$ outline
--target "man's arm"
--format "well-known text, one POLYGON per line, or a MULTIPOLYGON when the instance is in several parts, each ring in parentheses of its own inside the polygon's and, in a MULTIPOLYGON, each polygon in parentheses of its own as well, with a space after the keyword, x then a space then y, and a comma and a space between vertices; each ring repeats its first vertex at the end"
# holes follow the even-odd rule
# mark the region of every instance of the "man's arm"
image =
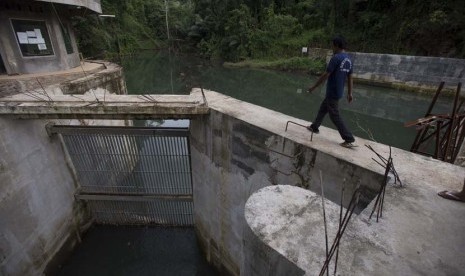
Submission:
POLYGON ((349 103, 351 103, 353 99, 352 91, 353 85, 353 81, 352 74, 348 74, 348 90, 347 99, 349 103))
POLYGON ((312 93, 316 88, 324 82, 325 82, 327 78, 328 78, 331 73, 330 72, 326 72, 322 74, 314 85, 307 90, 308 93, 312 93))

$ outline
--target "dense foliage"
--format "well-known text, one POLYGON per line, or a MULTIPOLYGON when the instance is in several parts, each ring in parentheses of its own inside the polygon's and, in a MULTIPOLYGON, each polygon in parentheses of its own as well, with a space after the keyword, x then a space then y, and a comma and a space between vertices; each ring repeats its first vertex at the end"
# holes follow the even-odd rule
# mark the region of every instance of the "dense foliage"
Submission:
POLYGON ((78 18, 76 25, 81 49, 88 57, 105 51, 128 53, 139 49, 172 46, 177 49, 186 50, 188 45, 197 52, 207 57, 230 61, 238 61, 248 59, 274 59, 298 56, 302 46, 319 47, 329 47, 330 38, 335 34, 344 34, 350 43, 350 50, 368 52, 391 53, 454 57, 465 58, 465 6, 461 0, 275 0, 128 0, 102 0, 104 13, 116 14, 116 18, 101 19, 94 16, 85 16, 78 18))

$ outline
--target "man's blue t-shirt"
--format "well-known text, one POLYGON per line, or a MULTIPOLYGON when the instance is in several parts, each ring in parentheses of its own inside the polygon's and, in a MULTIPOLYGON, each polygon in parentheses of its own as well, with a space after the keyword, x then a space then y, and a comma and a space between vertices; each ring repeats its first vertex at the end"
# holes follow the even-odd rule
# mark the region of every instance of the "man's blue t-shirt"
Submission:
POLYGON ((338 53, 333 56, 330 61, 327 67, 327 71, 330 75, 327 82, 326 94, 326 98, 335 99, 339 99, 343 97, 344 87, 345 81, 348 74, 352 74, 352 62, 348 54, 344 52, 338 53))

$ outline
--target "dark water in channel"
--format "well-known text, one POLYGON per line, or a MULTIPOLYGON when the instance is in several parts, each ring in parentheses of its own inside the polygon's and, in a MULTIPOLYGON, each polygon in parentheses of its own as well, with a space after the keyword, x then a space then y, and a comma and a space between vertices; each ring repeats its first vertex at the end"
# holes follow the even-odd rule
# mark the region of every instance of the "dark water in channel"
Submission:
MULTIPOLYGON (((166 52, 145 52, 136 56, 122 60, 129 94, 188 94, 192 87, 202 87, 299 118, 312 121, 317 113, 320 103, 324 96, 325 87, 320 87, 319 91, 309 94, 305 93, 306 88, 314 83, 318 77, 302 74, 243 68, 227 68, 209 63, 204 60, 190 56, 172 54, 171 56, 166 52)), ((430 103, 432 95, 402 91, 393 89, 359 84, 354 84, 354 102, 349 105, 344 98, 340 103, 341 113, 346 123, 356 136, 367 138, 373 138, 378 142, 404 149, 409 149, 415 135, 415 130, 411 128, 405 128, 403 124, 423 116, 430 103)), ((447 97, 441 97, 438 102, 434 111, 444 113, 449 112, 452 99, 447 97)), ((323 125, 334 128, 327 116, 323 125)))
POLYGON ((193 228, 133 227, 96 226, 89 230, 84 238, 83 243, 78 246, 69 260, 64 263, 60 271, 55 276, 101 276, 128 275, 147 276, 151 275, 164 276, 211 276, 219 274, 206 262, 197 245, 195 233, 193 228))

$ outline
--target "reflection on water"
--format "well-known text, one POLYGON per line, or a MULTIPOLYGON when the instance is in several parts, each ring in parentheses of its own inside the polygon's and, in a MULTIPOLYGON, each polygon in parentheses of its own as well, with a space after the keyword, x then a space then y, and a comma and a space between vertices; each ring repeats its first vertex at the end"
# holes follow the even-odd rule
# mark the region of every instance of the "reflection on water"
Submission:
MULTIPOLYGON (((239 69, 212 65, 204 60, 190 56, 170 56, 162 52, 147 52, 123 61, 124 70, 129 93, 136 94, 150 93, 155 94, 188 94, 192 87, 200 87, 215 91, 305 120, 312 121, 324 96, 325 87, 321 87, 312 94, 306 93, 307 88, 316 81, 316 77, 302 74, 243 68, 239 69)), ((345 100, 341 101, 340 106, 342 115, 354 135, 370 139, 404 149, 408 149, 413 141, 415 134, 415 129, 402 127, 404 122, 411 121, 423 116, 431 100, 431 96, 422 94, 366 85, 356 84, 354 88, 354 102, 349 105, 345 100)), ((447 113, 450 108, 450 98, 440 98, 433 112, 447 113)), ((322 125, 334 128, 328 116, 322 125)))

